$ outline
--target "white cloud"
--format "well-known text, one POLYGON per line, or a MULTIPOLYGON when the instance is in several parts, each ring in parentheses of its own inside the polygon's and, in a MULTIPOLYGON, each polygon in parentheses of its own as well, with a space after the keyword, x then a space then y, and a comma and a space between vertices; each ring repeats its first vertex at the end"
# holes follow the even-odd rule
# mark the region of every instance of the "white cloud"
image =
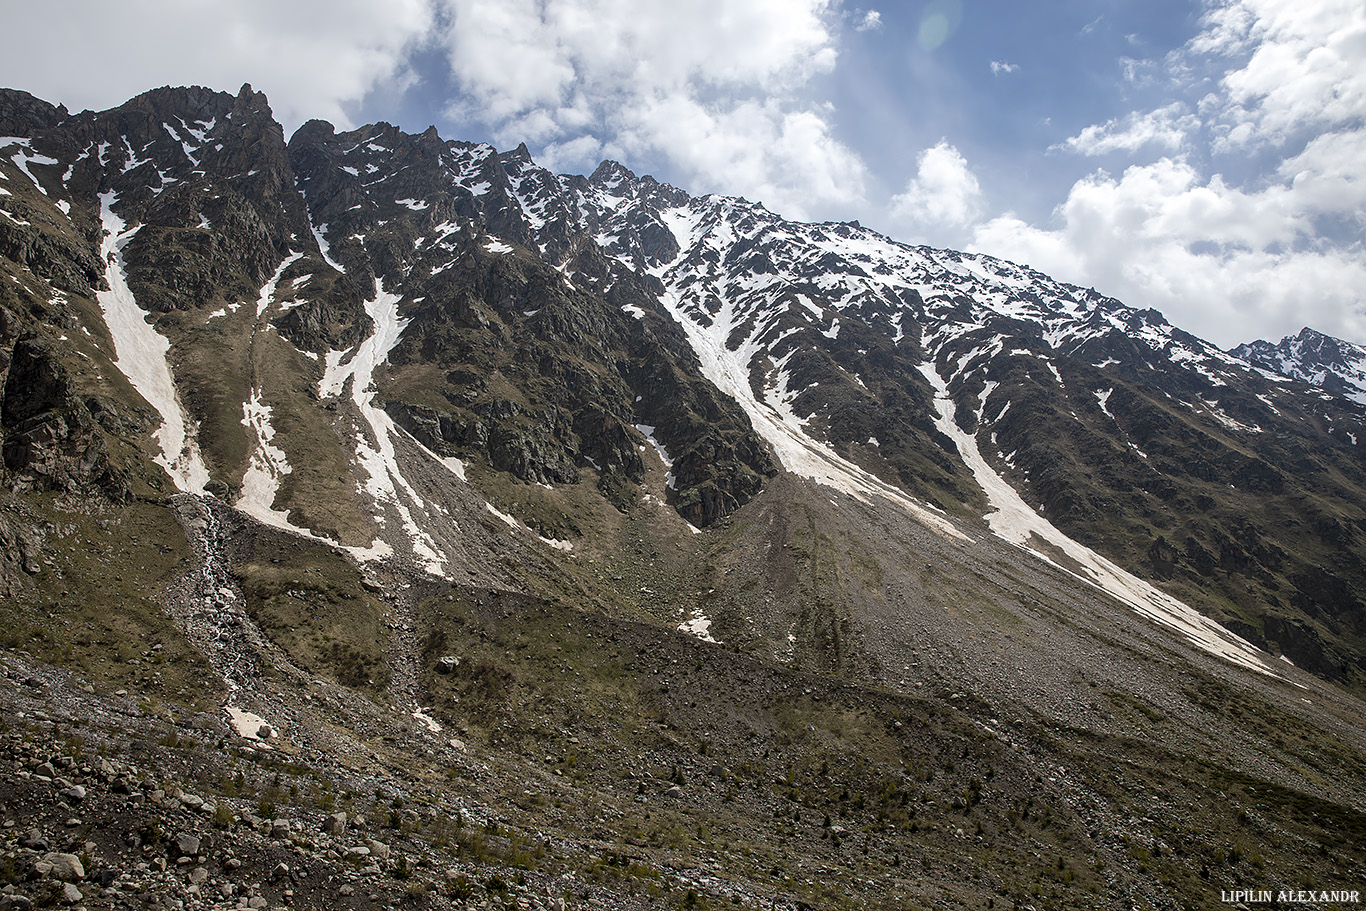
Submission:
MULTIPOLYGON (((1302 184, 1324 183, 1319 194, 1298 193, 1293 186, 1275 184, 1254 193, 1228 186, 1219 175, 1202 180, 1194 168, 1180 159, 1164 158, 1153 164, 1128 168, 1118 180, 1100 171, 1075 184, 1055 214, 1056 228, 1039 228, 1007 214, 976 228, 972 248, 1030 264, 1063 279, 1098 288, 1135 306, 1158 308, 1181 327, 1226 346, 1263 334, 1278 337, 1308 324, 1350 338, 1366 337, 1366 314, 1363 310, 1366 269, 1358 248, 1333 249, 1314 244, 1313 223, 1338 176, 1331 169, 1299 171, 1302 184)), ((1340 163, 1345 150, 1327 141, 1300 161, 1309 166, 1311 159, 1340 163)))
POLYGON ((615 143, 628 158, 666 147, 673 161, 684 170, 722 184, 724 192, 747 196, 786 216, 799 219, 809 217, 813 209, 845 203, 863 195, 866 170, 860 158, 833 137, 828 122, 815 111, 785 111, 775 102, 747 101, 718 112, 687 96, 678 95, 623 113, 615 143))
POLYGON ((999 75, 1003 73, 1008 74, 1014 73, 1019 69, 1018 65, 1000 61, 992 60, 990 66, 993 75, 999 75))
POLYGON ((1191 134, 1199 128, 1200 122, 1196 116, 1187 112, 1183 102, 1174 103, 1145 114, 1132 114, 1124 120, 1123 125, 1115 118, 1103 124, 1087 126, 1077 135, 1069 138, 1054 148, 1064 148, 1086 155, 1102 155, 1117 151, 1133 152, 1150 144, 1173 150, 1181 148, 1191 134))
POLYGON ((858 31, 866 31, 879 29, 882 25, 881 16, 880 12, 875 10, 867 10, 854 28, 858 31))
POLYGON ((1075 182, 1047 226, 1032 225, 1011 213, 975 227, 972 247, 1028 263, 1070 281, 1093 286, 1137 306, 1156 306, 1176 324, 1227 346, 1259 336, 1277 338, 1307 325, 1353 340, 1366 340, 1366 101, 1366 6, 1358 0, 1213 0, 1195 38, 1162 61, 1133 61, 1134 82, 1170 93, 1160 106, 1088 127, 1054 148, 1086 155, 1143 154, 1117 178, 1098 170, 1075 182), (1153 77, 1165 69, 1165 86, 1153 77))
POLYGON ((110 108, 158 84, 202 84, 234 93, 244 81, 265 92, 288 133, 305 119, 320 117, 346 129, 367 97, 401 97, 406 86, 428 94, 411 67, 414 51, 435 49, 447 58, 461 94, 446 105, 445 115, 508 148, 524 140, 549 162, 582 167, 595 146, 602 155, 631 149, 648 160, 670 162, 677 179, 695 189, 750 195, 795 218, 835 210, 849 212, 864 202, 867 171, 860 156, 836 136, 834 111, 814 98, 813 80, 834 70, 842 30, 878 28, 882 20, 876 9, 847 13, 839 0, 679 0, 661 5, 626 0, 251 0, 216 5, 206 0, 121 0, 117 3, 53 0, 23 5, 5 17, 9 41, 0 60, 0 82, 76 108, 110 108))
MULTIPOLYGON (((502 146, 525 140, 543 144, 556 160, 568 161, 566 151, 587 149, 589 136, 607 152, 617 148, 642 157, 667 157, 700 189, 750 195, 791 217, 801 217, 835 203, 847 208, 863 199, 866 169, 858 155, 834 137, 832 111, 806 95, 812 78, 832 71, 836 61, 837 5, 829 0, 755 0, 743 4, 710 0, 644 5, 626 0, 446 0, 451 25, 447 38, 448 59, 464 95, 448 112, 456 119, 474 118, 489 123, 502 146)), ((869 11, 857 27, 874 27, 881 15, 869 11)))
POLYGON ((1366 6, 1358 0, 1225 0, 1207 13, 1204 32, 1191 46, 1192 52, 1238 61, 1220 82, 1226 105, 1222 119, 1232 128, 1245 123, 1253 128, 1229 139, 1233 143, 1282 143, 1297 129, 1359 121, 1366 113, 1366 6))
POLYGON ((252 0, 216 4, 201 0, 122 0, 116 3, 92 3, 81 0, 47 0, 6 11, 7 46, 0 58, 0 83, 79 109, 106 109, 158 85, 200 84, 233 93, 245 81, 268 94, 274 112, 288 132, 308 118, 321 117, 344 127, 353 126, 346 112, 378 86, 407 80, 406 57, 433 27, 433 11, 428 0, 395 0, 381 4, 363 0, 293 0, 287 3, 252 0))
POLYGON ((942 139, 938 144, 921 152, 917 161, 917 175, 908 182, 904 191, 891 199, 890 214, 915 239, 929 239, 925 229, 932 229, 934 239, 941 244, 946 233, 968 226, 979 217, 982 205, 982 191, 978 180, 957 148, 942 139))
POLYGON ((593 136, 581 136, 563 143, 552 143, 544 147, 536 159, 538 164, 556 173, 590 173, 602 158, 604 146, 593 136))
POLYGON ((1278 169, 1278 175, 1287 182, 1299 203, 1309 212, 1317 214, 1335 214, 1353 217, 1361 228, 1366 229, 1366 170, 1366 147, 1362 130, 1348 130, 1323 134, 1310 141, 1301 153, 1282 162, 1278 169))

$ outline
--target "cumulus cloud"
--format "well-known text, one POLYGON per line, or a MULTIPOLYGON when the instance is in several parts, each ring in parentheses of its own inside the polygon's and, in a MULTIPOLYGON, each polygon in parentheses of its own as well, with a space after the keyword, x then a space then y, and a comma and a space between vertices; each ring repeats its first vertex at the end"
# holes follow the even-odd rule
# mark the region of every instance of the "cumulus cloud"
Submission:
MULTIPOLYGON (((1366 340, 1366 126, 1366 8, 1355 0, 1219 0, 1210 4, 1196 38, 1161 63, 1169 75, 1166 90, 1179 99, 1085 128, 1053 149, 1088 156, 1127 153, 1133 163, 1118 177, 1097 170, 1075 183, 1046 226, 1034 225, 1009 212, 974 228, 972 247, 1029 263, 1066 279, 1093 286, 1135 305, 1161 308, 1173 322, 1224 345, 1250 340, 1252 333, 1275 338, 1307 325, 1350 339, 1366 340)), ((1144 71, 1158 72, 1158 63, 1148 60, 1144 71)))
MULTIPOLYGON (((837 17, 829 0, 762 0, 741 4, 718 0, 642 5, 626 0, 448 0, 447 56, 464 96, 447 111, 454 118, 474 116, 492 125, 500 145, 528 139, 543 144, 556 161, 571 161, 568 152, 588 150, 590 136, 603 149, 665 156, 703 188, 754 195, 785 214, 800 217, 831 204, 861 202, 867 171, 859 155, 834 137, 832 110, 806 97, 809 82, 835 68, 837 17)), ((869 11, 857 27, 876 27, 881 16, 869 11)))
POLYGON ((1296 130, 1344 123, 1366 117, 1366 7, 1357 0, 1225 0, 1206 13, 1204 32, 1190 45, 1190 52, 1237 62, 1220 81, 1224 105, 1218 116, 1230 130, 1230 143, 1276 144, 1289 139, 1296 130), (1248 129, 1233 133, 1244 124, 1248 129))
POLYGON ((915 239, 931 239, 925 230, 929 228, 936 242, 942 243, 945 235, 971 224, 980 216, 982 205, 982 193, 979 181, 958 149, 942 139, 938 144, 921 152, 917 161, 917 175, 909 180, 904 191, 891 199, 890 214, 915 239))
POLYGON ((1342 250, 1277 251, 1271 248, 1234 247, 1220 252, 1203 252, 1199 246, 1162 240, 1118 225, 1120 216, 1069 200, 1072 210, 1062 229, 1040 228, 1008 214, 994 219, 977 229, 974 248, 1033 265, 1048 273, 1100 289, 1132 305, 1157 308, 1180 327, 1226 347, 1261 337, 1275 340, 1308 324, 1346 339, 1366 339, 1366 318, 1359 289, 1366 286, 1366 265, 1357 254, 1342 250), (1087 227, 1110 232, 1105 250, 1087 233, 1087 227), (1109 246, 1118 239, 1126 245, 1123 256, 1116 256, 1109 246))
POLYGON ((1019 69, 1018 65, 1006 62, 993 60, 989 65, 993 75, 1008 74, 1014 73, 1019 69))
POLYGON ((6 12, 9 35, 22 34, 22 40, 10 40, 0 58, 0 84, 22 88, 50 101, 64 103, 73 109, 108 109, 147 89, 166 84, 199 84, 233 92, 245 81, 268 94, 275 114, 288 131, 313 116, 328 119, 344 127, 353 126, 347 113, 380 84, 401 84, 412 77, 405 61, 434 25, 434 11, 428 0, 395 0, 381 4, 363 0, 294 0, 288 3, 251 0, 222 4, 176 0, 121 0, 117 3, 90 3, 79 0, 48 0, 6 12))
POLYGON ((1132 114, 1123 120, 1112 119, 1103 124, 1087 126, 1077 135, 1069 138, 1054 148, 1063 148, 1086 155, 1101 155, 1117 151, 1133 152, 1148 145, 1154 145, 1173 150, 1181 148, 1191 134, 1199 128, 1200 120, 1186 110, 1184 103, 1178 101, 1154 111, 1142 114, 1132 114))
POLYGON ((1055 213, 1057 227, 1040 228, 1009 214, 991 220, 975 229, 972 246, 1102 290, 1136 306, 1154 306, 1182 327, 1226 346, 1247 340, 1248 326, 1269 326, 1269 334, 1288 334, 1307 324, 1350 338, 1366 338, 1366 313, 1362 312, 1362 289, 1366 287, 1366 266, 1359 247, 1336 248, 1319 243, 1315 227, 1341 177, 1333 169, 1316 166, 1317 159, 1341 165, 1344 150, 1329 140, 1297 159, 1303 192, 1293 185, 1274 184, 1254 192, 1227 185, 1219 174, 1206 179, 1182 159, 1164 158, 1152 164, 1130 167, 1118 179, 1101 170, 1076 183, 1055 213))

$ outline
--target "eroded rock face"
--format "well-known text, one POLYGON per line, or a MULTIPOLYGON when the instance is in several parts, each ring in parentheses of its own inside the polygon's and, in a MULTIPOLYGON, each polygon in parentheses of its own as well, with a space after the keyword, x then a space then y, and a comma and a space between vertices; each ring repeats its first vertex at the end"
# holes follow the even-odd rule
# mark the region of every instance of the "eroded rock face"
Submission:
POLYGON ((61 366, 51 345, 35 337, 21 338, 14 346, 6 379, 0 417, 5 432, 3 450, 4 464, 18 488, 69 491, 95 487, 117 501, 129 496, 126 478, 111 462, 108 444, 88 406, 75 395, 66 370, 61 366))

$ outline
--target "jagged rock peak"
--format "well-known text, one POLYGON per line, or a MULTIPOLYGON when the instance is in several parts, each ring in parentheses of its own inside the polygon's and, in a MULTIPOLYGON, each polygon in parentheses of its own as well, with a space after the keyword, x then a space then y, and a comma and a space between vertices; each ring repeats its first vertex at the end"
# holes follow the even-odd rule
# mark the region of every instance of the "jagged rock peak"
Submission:
POLYGON ((196 85, 191 86, 164 86, 139 94, 114 110, 126 114, 136 112, 148 114, 152 119, 179 118, 191 122, 225 116, 231 112, 235 118, 262 118, 271 123, 275 121, 265 94, 253 92, 248 84, 235 96, 206 87, 196 85))
POLYGON ((0 134, 16 136, 30 136, 39 130, 55 126, 69 115, 65 106, 55 106, 26 92, 14 89, 0 88, 0 134))
POLYGON ((336 130, 334 125, 327 121, 319 119, 311 119, 299 126, 289 140, 291 144, 300 141, 310 142, 322 140, 335 134, 336 130))
POLYGON ((525 142, 518 145, 514 150, 504 153, 499 157, 505 161, 518 161, 527 164, 534 164, 533 159, 525 142))
POLYGON ((635 182, 638 177, 629 169, 614 160, 603 160, 589 177, 589 181, 593 186, 606 189, 614 188, 625 182, 635 182))
POLYGON ((1231 349, 1229 353, 1263 370, 1306 382, 1362 403, 1366 405, 1366 348, 1328 335, 1305 326, 1296 336, 1287 336, 1276 343, 1260 339, 1231 349))
POLYGON ((238 102, 250 105, 260 104, 258 110, 265 113, 270 113, 270 108, 266 95, 262 92, 256 92, 249 83, 243 83, 236 97, 238 102))
POLYGON ((1366 349, 1317 331, 1309 327, 1304 327, 1296 337, 1299 350, 1306 355, 1312 353, 1324 365, 1346 365, 1349 359, 1358 360, 1366 353, 1366 349))

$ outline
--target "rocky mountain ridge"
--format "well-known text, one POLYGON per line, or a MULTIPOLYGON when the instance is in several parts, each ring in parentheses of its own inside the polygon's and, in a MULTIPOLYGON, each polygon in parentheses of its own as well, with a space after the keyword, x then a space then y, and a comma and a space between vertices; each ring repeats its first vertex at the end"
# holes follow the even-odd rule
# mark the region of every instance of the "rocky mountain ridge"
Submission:
MULTIPOLYGON (((0 583, 6 593, 7 749, 25 772, 74 754, 70 743, 36 754, 24 738, 58 733, 25 719, 59 682, 63 720, 118 755, 139 750, 96 696, 122 689, 154 741, 236 744, 247 763, 194 765, 192 794, 231 809, 218 826, 257 858, 245 899, 422 903, 842 907, 1051 903, 1079 907, 1209 903, 1208 881, 1361 869, 1362 710, 1363 618, 1363 406, 1273 375, 1167 324, 1161 316, 993 258, 903 245, 854 224, 794 224, 747 200, 691 195, 607 161, 588 177, 550 174, 528 155, 377 124, 343 132, 314 120, 286 140, 261 93, 159 88, 110 111, 71 113, 10 89, 0 93, 0 361, 4 373, 0 583), (371 863, 314 833, 340 798, 313 784, 339 775, 356 810, 404 836, 403 863, 371 863), (284 847, 334 878, 326 889, 262 876, 285 856, 267 845, 265 804, 288 805, 284 847), (1213 795, 1235 789, 1252 819, 1230 820, 1213 795), (479 830, 455 831, 462 788, 479 830)), ((158 901, 212 904, 165 867, 129 876, 158 901)), ((52 881, 47 859, 14 841, 12 885, 52 881)), ((7 791, 11 816, 32 816, 45 780, 7 791)), ((191 857, 208 884, 229 885, 231 870, 191 857)), ((161 797, 152 815, 183 829, 180 807, 161 797)), ((94 840, 106 869, 135 859, 94 840)), ((165 841, 134 845, 152 866, 165 841)))
POLYGON ((1229 349, 1231 354, 1265 370, 1310 384, 1366 405, 1366 348, 1304 327, 1296 336, 1287 336, 1277 343, 1259 340, 1229 349))
MULTIPOLYGON (((1023 545, 1045 525, 1055 527, 1186 598, 1260 644, 1275 641, 1293 659, 1324 671, 1347 656, 1328 644, 1334 634, 1311 618, 1331 614, 1336 628, 1355 627, 1362 607, 1352 596, 1356 543, 1332 554, 1304 555, 1306 535, 1342 545, 1359 540, 1362 518, 1353 507, 1336 517, 1304 505, 1299 482, 1349 504, 1358 496, 1360 469, 1361 410, 1337 397, 1307 396, 1166 322, 1156 311, 1144 311, 991 257, 907 247, 855 225, 797 225, 738 200, 695 199, 609 164, 599 169, 586 190, 573 179, 563 181, 604 250, 665 282, 662 302, 686 329, 710 379, 739 401, 788 469, 807 474, 812 440, 829 448, 819 459, 852 463, 938 507, 982 513, 979 486, 998 517, 992 530, 1023 545), (975 447, 983 457, 965 480, 961 461, 975 447), (1041 504, 1037 511, 1017 505, 1014 490, 1041 504), (1288 608, 1254 613, 1248 600, 1288 608)), ((830 480, 824 466, 810 469, 810 476, 830 480)))

